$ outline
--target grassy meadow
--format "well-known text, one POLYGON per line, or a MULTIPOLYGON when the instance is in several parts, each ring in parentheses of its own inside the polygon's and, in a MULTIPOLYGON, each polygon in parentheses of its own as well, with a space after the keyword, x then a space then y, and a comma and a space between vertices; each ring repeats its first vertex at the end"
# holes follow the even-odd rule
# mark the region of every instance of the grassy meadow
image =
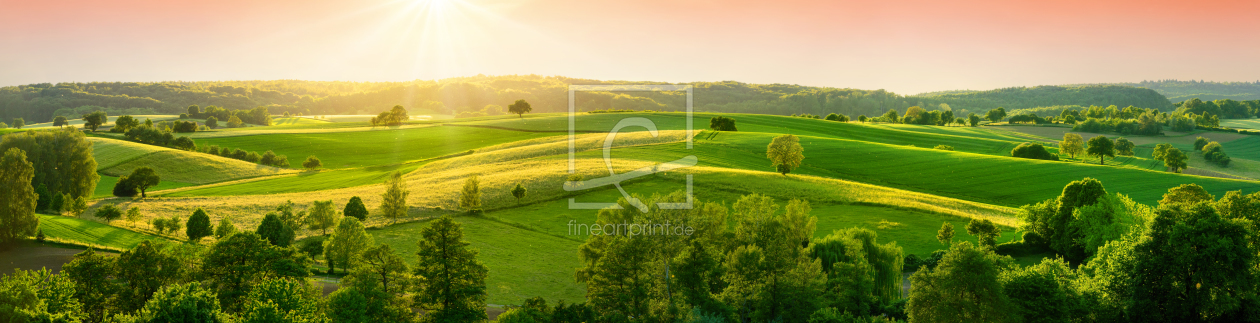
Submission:
MULTIPOLYGON (((91 138, 101 178, 88 213, 105 204, 141 208, 146 222, 154 217, 187 216, 198 207, 207 210, 213 223, 228 216, 243 230, 257 227, 264 214, 288 200, 304 211, 315 201, 332 200, 339 211, 351 197, 361 197, 371 212, 366 223, 376 243, 391 245, 407 262, 414 262, 420 229, 433 217, 451 214, 463 225, 466 240, 480 251, 479 260, 489 267, 489 304, 518 304, 527 297, 542 296, 548 300, 581 301, 586 289, 573 280, 574 268, 582 266, 576 249, 587 237, 570 234, 568 223, 593 223, 598 211, 569 209, 568 202, 612 202, 623 195, 610 185, 569 192, 561 189, 569 173, 568 115, 553 113, 451 119, 447 116, 413 120, 399 127, 371 127, 363 116, 275 117, 273 126, 213 130, 191 134, 197 144, 287 155, 294 169, 273 168, 220 157, 129 142, 109 133, 91 138), (142 165, 155 168, 163 181, 147 199, 110 198, 110 190, 119 177, 142 165), (397 225, 382 217, 379 208, 384 180, 393 172, 405 172, 409 212, 397 225), (480 177, 484 214, 476 216, 461 215, 458 204, 460 186, 472 175, 480 177), (324 169, 302 172, 300 163, 311 154, 323 160, 324 169), (520 183, 528 191, 519 201, 508 190, 520 183)), ((589 179, 654 167, 688 156, 696 156, 698 165, 623 181, 626 192, 646 196, 684 190, 690 175, 696 200, 731 205, 742 196, 755 193, 771 197, 781 206, 798 197, 809 201, 818 224, 815 236, 822 237, 838 229, 861 227, 878 232, 880 242, 895 241, 905 253, 923 256, 945 247, 934 238, 943 221, 955 225, 958 240, 977 241, 963 229, 971 219, 991 219, 1003 228, 998 243, 1019 239, 1017 207, 1058 196, 1066 183, 1091 176, 1102 181, 1108 192, 1125 194, 1142 203, 1153 204, 1171 187, 1196 182, 1218 197, 1230 190, 1260 191, 1256 181, 1220 177, 1260 178, 1260 137, 1220 137, 1235 162, 1228 168, 1216 167, 1191 154, 1191 170, 1184 174, 1172 174, 1150 156, 1154 143, 1167 141, 1184 150, 1197 134, 1141 138, 1136 156, 1109 159, 1104 167, 1086 156, 1057 162, 1008 157, 1012 148, 1023 142, 1055 143, 1069 128, 1008 126, 986 127, 947 127, 831 121, 771 115, 720 114, 737 119, 737 133, 705 130, 713 113, 696 113, 691 120, 695 132, 686 132, 687 118, 681 112, 579 114, 573 170, 589 179), (781 134, 799 135, 805 158, 801 166, 786 176, 775 172, 765 154, 767 143, 781 134), (641 127, 627 127, 609 144, 606 131, 627 117, 653 120, 659 132, 654 136, 641 127), (611 146, 611 163, 605 164, 603 146, 611 146), (952 146, 954 151, 932 149, 938 145, 952 146)), ((89 219, 40 216, 48 237, 123 249, 157 237, 89 219)), ((302 230, 299 237, 321 240, 318 232, 302 230)), ((1035 263, 1043 254, 1019 258, 1020 263, 1035 263)))

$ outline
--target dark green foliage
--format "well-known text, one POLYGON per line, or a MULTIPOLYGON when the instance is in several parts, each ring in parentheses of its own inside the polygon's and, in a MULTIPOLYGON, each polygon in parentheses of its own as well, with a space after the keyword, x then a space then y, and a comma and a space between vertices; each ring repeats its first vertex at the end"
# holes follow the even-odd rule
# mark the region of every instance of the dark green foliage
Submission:
POLYGON ((282 322, 308 323, 325 322, 327 318, 319 290, 302 280, 280 278, 282 279, 266 279, 252 289, 243 301, 244 305, 240 315, 240 323, 259 323, 282 322))
POLYGON ((1170 206, 1176 204, 1194 205, 1203 202, 1211 202, 1216 198, 1202 187, 1196 184, 1183 184, 1176 187, 1169 189, 1159 202, 1159 206, 1170 206))
POLYGON ((37 197, 36 204, 36 210, 42 211, 44 210, 48 210, 52 203, 52 193, 50 193, 46 185, 41 183, 34 191, 37 197))
POLYGON ((1030 143, 1026 142, 1022 143, 1012 150, 1011 155, 1014 157, 1034 159, 1051 160, 1055 161, 1059 160, 1058 156, 1047 151, 1044 146, 1038 143, 1030 143))
POLYGON ((99 322, 106 316, 109 300, 116 292, 116 287, 112 276, 115 271, 116 262, 114 257, 96 254, 91 248, 85 251, 75 255, 71 261, 62 267, 61 274, 75 284, 75 297, 82 305, 89 322, 99 322))
POLYGON ((90 130, 94 132, 102 125, 108 121, 108 115, 103 111, 98 110, 98 111, 83 115, 83 120, 85 121, 84 128, 90 130))
POLYGON ((112 195, 119 197, 133 197, 138 194, 139 194, 139 190, 135 186, 132 181, 130 181, 128 176, 124 175, 119 178, 112 190, 112 195))
POLYGON ((1213 141, 1206 144, 1201 148, 1204 157, 1207 161, 1215 163, 1223 167, 1228 166, 1230 159, 1228 155, 1226 155, 1220 143, 1213 141))
POLYGON ((519 204, 520 200, 526 196, 527 190, 521 183, 518 183, 511 191, 512 195, 516 198, 519 204))
POLYGON ((198 241, 202 238, 209 236, 213 234, 213 229, 207 214, 202 208, 197 208, 194 212, 188 219, 186 227, 186 234, 190 241, 198 241))
POLYGON ((1081 132, 1102 133, 1112 129, 1102 120, 1095 118, 1089 118, 1082 122, 1077 122, 1072 129, 1074 131, 1081 132))
POLYGON ((299 250, 310 257, 313 258, 324 254, 324 248, 323 241, 308 239, 303 242, 300 247, 299 250))
POLYGON ((847 122, 851 119, 847 116, 842 114, 830 113, 824 119, 826 120, 842 122, 847 122))
POLYGON ((1115 148, 1117 155, 1124 156, 1133 156, 1134 154, 1133 150, 1135 146, 1133 142, 1122 137, 1115 140, 1115 148))
POLYGON ((462 227, 448 216, 444 216, 429 223, 422 229, 415 274, 421 277, 428 277, 416 287, 415 304, 426 312, 426 319, 436 321, 474 321, 486 319, 485 308, 486 289, 485 280, 487 273, 486 267, 476 259, 478 252, 469 248, 469 243, 463 240, 462 227))
POLYGON ((55 275, 49 269, 33 270, 24 270, 18 269, 11 273, 6 273, 0 280, 0 322, 80 322, 84 317, 81 305, 75 297, 76 287, 74 283, 68 279, 66 275, 55 275))
POLYGON ((304 168, 311 169, 322 167, 322 163, 321 162, 317 157, 313 156, 309 156, 302 164, 304 168))
POLYGON ((198 124, 193 121, 188 121, 178 120, 174 122, 174 126, 172 127, 172 131, 178 133, 191 133, 196 131, 198 124))
POLYGON ((1077 309, 1079 295, 1071 284, 1075 274, 1072 268, 1063 260, 1046 258, 1036 265, 1020 269, 1008 270, 1002 274, 1001 279, 1004 294, 1010 301, 1013 318, 1019 322, 1044 322, 1048 323, 1073 321, 1072 316, 1077 309))
POLYGON ((125 133, 130 130, 140 126, 140 121, 133 117, 129 115, 124 115, 117 118, 114 122, 114 127, 110 128, 110 132, 119 133, 125 133))
POLYGON ((357 218, 360 222, 365 221, 369 213, 361 198, 357 196, 353 196, 346 205, 343 210, 343 215, 349 217, 357 218))
POLYGON ((720 131, 737 131, 734 119, 729 117, 721 116, 716 116, 710 119, 710 129, 720 131))
POLYGON ((1203 137, 1197 137, 1194 143, 1194 149, 1197 151, 1201 151, 1210 141, 1211 140, 1203 137))
POLYGON ((61 116, 59 115, 54 118, 53 122, 53 126, 60 127, 62 127, 66 125, 69 125, 68 120, 65 116, 61 116))
POLYGON ((212 129, 216 129, 218 126, 218 119, 215 117, 211 116, 207 118, 206 119, 205 124, 208 128, 212 129))
POLYGON ((52 131, 31 131, 6 135, 0 139, 0 152, 7 152, 14 147, 24 152, 25 158, 34 168, 33 178, 29 181, 34 188, 44 184, 49 192, 67 193, 74 197, 91 197, 100 178, 96 171, 97 164, 92 152, 92 144, 83 133, 75 130, 68 129, 52 131))
POLYGON ((234 322, 233 318, 222 310, 218 301, 212 291, 205 289, 198 281, 185 284, 177 284, 165 286, 152 296, 154 297, 133 317, 123 320, 129 322, 142 323, 203 323, 227 323, 234 322))
POLYGON ((1254 306, 1257 278, 1253 273, 1256 262, 1256 252, 1249 247, 1248 238, 1252 233, 1238 223, 1221 218, 1211 204, 1203 202, 1196 204, 1178 204, 1160 207, 1147 235, 1133 250, 1135 262, 1132 300, 1128 303, 1130 317, 1136 321, 1234 321, 1244 317, 1248 306, 1254 306))
POLYGON ((518 114, 518 117, 523 118, 523 114, 531 112, 533 109, 531 105, 523 99, 519 99, 512 104, 508 106, 508 111, 511 113, 518 114))
POLYGON ((185 136, 180 136, 175 139, 170 145, 174 148, 185 150, 192 151, 196 150, 196 145, 194 141, 190 138, 185 136))
POLYGON ((822 268, 827 277, 828 302, 825 306, 860 315, 867 315, 879 308, 879 304, 885 304, 901 297, 901 290, 903 258, 901 248, 892 243, 880 245, 876 241, 876 233, 870 230, 854 228, 836 231, 824 238, 814 240, 810 249, 811 256, 822 261, 822 268))
POLYGON ((1015 115, 1008 118, 1008 123, 1022 123, 1045 124, 1050 123, 1050 121, 1044 118, 1039 117, 1035 114, 1022 114, 1020 115, 1015 115))
POLYGON ((998 122, 1004 119, 1007 114, 1004 108, 999 107, 987 111, 984 118, 992 122, 998 122))
POLYGON ((120 218, 123 216, 122 210, 113 204, 106 204, 96 210, 94 215, 95 217, 103 220, 107 223, 120 218))
POLYGON ((992 248, 996 246, 996 239, 1001 235, 1001 230, 991 221, 987 219, 972 219, 966 227, 967 233, 978 237, 979 246, 987 248, 992 248))
POLYGON ((969 242, 961 242, 953 245, 935 269, 920 270, 911 276, 912 288, 906 310, 911 321, 928 320, 934 322, 1013 322, 1018 318, 1012 317, 1010 300, 1004 295, 999 275, 1007 266, 1000 256, 987 249, 973 247, 969 242))
POLYGON ((281 247, 287 247, 292 243, 295 237, 295 230, 275 213, 268 213, 261 222, 257 230, 257 234, 265 239, 273 245, 281 247))
POLYGON ((242 307, 243 299, 257 284, 267 279, 288 278, 302 279, 310 275, 309 258, 292 248, 286 248, 273 245, 254 232, 241 232, 219 241, 207 250, 202 257, 202 272, 207 286, 217 292, 221 304, 230 311, 236 311, 242 307))
POLYGON ((1020 215, 1025 224, 1022 230, 1026 232, 1034 233, 1036 238, 1027 240, 1029 244, 1038 245, 1043 240, 1050 248, 1070 261, 1075 263, 1084 259, 1087 255, 1083 244, 1080 240, 1083 235, 1072 223, 1076 218, 1072 215, 1076 209, 1084 206, 1093 205, 1107 194, 1100 181, 1092 178, 1086 178, 1079 181, 1074 181, 1065 186, 1061 194, 1058 198, 1033 205, 1023 205, 1020 215))
POLYGON ((136 189, 140 191, 142 197, 147 197, 146 190, 151 187, 156 186, 160 183, 160 178, 152 168, 148 167, 140 167, 134 170, 133 170, 131 174, 126 176, 127 182, 136 189))
POLYGON ((138 310, 144 306, 163 286, 179 282, 186 273, 186 268, 177 255, 173 253, 171 249, 158 249, 151 241, 144 241, 131 250, 125 251, 116 259, 116 269, 113 275, 118 282, 116 303, 120 310, 127 312, 138 310))
POLYGON ((1115 151, 1114 144, 1110 139, 1103 136, 1095 136, 1087 141, 1088 146, 1086 150, 1086 153, 1092 156, 1096 156, 1100 159, 1100 164, 1105 164, 1104 159, 1106 157, 1115 157, 1115 151))

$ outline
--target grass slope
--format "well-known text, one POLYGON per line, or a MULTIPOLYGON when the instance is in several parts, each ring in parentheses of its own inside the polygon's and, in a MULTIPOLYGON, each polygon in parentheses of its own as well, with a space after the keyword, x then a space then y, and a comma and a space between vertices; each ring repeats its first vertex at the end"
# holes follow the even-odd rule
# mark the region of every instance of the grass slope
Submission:
POLYGON ((97 245, 117 249, 132 249, 141 242, 147 240, 164 240, 165 238, 150 235, 91 221, 68 217, 45 215, 40 215, 40 228, 46 236, 50 238, 81 243, 91 245, 97 245))
MULTIPOLYGON (((574 281, 574 270, 582 265, 577 252, 580 242, 548 235, 479 217, 456 217, 455 221, 461 223, 464 233, 464 240, 471 244, 471 248, 479 250, 478 260, 485 264, 489 271, 486 283, 489 304, 520 304, 527 298, 541 296, 551 302, 562 300, 570 303, 583 301, 586 289, 574 281)), ((420 230, 428 223, 424 222, 411 222, 368 231, 374 238, 376 243, 389 245, 410 264, 415 264, 420 230)))
MULTIPOLYGON (((104 198, 113 196, 113 187, 121 177, 102 175, 97 185, 91 198, 104 198)), ((177 182, 168 180, 164 180, 158 185, 148 189, 149 195, 152 196, 152 192, 162 190, 186 187, 194 185, 189 183, 177 182)))
MULTIPOLYGON (((1229 190, 1260 191, 1260 184, 1255 182, 1193 176, 1125 167, 1103 166, 1080 163, 1043 161, 934 150, 847 140, 812 137, 801 137, 806 159, 797 173, 850 180, 999 205, 1016 206, 1033 203, 1056 196, 1068 182, 1088 177, 1100 179, 1109 191, 1127 194, 1141 203, 1153 204, 1170 188, 1187 183, 1197 183, 1218 196, 1229 190)), ((756 133, 722 133, 709 139, 698 140, 694 151, 702 165, 761 170, 771 170, 764 154, 765 147, 775 135, 756 133)), ((613 157, 656 161, 665 161, 668 152, 677 154, 684 150, 681 144, 660 145, 622 148, 613 153, 613 157)))
POLYGON ((382 183, 395 171, 409 172, 418 168, 420 164, 405 164, 401 165, 378 166, 352 169, 336 170, 327 170, 315 172, 301 172, 294 176, 288 176, 230 185, 214 186, 180 191, 159 195, 169 197, 266 195, 284 193, 321 191, 382 183))
POLYGON ((256 135, 197 139, 198 145, 213 145, 260 152, 271 150, 280 155, 287 155, 292 165, 299 168, 308 155, 318 156, 326 168, 346 168, 395 164, 435 157, 506 142, 547 136, 551 134, 465 127, 435 127, 356 132, 352 134, 338 133, 266 134, 256 135))

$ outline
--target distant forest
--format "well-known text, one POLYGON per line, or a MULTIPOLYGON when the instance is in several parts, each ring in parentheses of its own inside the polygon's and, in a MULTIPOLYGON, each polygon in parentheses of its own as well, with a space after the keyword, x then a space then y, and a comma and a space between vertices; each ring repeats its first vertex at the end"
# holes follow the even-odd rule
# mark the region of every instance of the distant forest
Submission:
MULTIPOLYGON (((414 114, 506 113, 504 107, 519 99, 526 99, 537 113, 567 111, 568 85, 629 84, 662 84, 658 82, 607 81, 530 75, 455 77, 436 81, 388 82, 326 82, 291 80, 255 81, 159 82, 136 83, 114 82, 35 84, 0 88, 0 120, 24 118, 29 122, 47 122, 59 115, 77 119, 85 111, 104 110, 111 115, 156 113, 173 114, 184 112, 189 104, 241 110, 267 106, 271 113, 328 114, 376 114, 400 103, 414 114)), ((982 113, 993 108, 1021 109, 1067 105, 1133 106, 1168 111, 1174 109, 1172 103, 1154 90, 1128 86, 1106 85, 1017 87, 985 91, 955 91, 906 96, 886 91, 831 88, 781 84, 751 84, 727 81, 686 83, 695 86, 693 105, 697 111, 775 114, 809 114, 880 115, 892 108, 902 113, 912 106, 955 111, 955 115, 964 115, 968 112, 982 113)), ((582 111, 614 109, 677 111, 685 107, 685 92, 578 92, 576 107, 582 111)))
POLYGON ((1240 101, 1260 99, 1260 80, 1252 82, 1214 82, 1199 80, 1160 80, 1156 81, 1144 81, 1136 83, 1115 83, 1109 85, 1116 85, 1138 87, 1152 89, 1168 98, 1172 102, 1180 102, 1196 98, 1206 101, 1213 101, 1223 99, 1230 99, 1240 101))

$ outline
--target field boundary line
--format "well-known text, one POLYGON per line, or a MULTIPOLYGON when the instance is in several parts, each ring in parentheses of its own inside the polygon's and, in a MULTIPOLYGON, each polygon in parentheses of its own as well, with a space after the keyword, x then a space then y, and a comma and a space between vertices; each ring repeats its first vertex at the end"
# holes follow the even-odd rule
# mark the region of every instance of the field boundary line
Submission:
MULTIPOLYGON (((440 126, 467 127, 482 128, 503 130, 536 133, 568 133, 568 130, 533 130, 514 128, 496 126, 482 125, 455 124, 449 123, 444 123, 440 126)), ((606 133, 606 131, 577 130, 576 130, 573 132, 582 133, 606 133)))

